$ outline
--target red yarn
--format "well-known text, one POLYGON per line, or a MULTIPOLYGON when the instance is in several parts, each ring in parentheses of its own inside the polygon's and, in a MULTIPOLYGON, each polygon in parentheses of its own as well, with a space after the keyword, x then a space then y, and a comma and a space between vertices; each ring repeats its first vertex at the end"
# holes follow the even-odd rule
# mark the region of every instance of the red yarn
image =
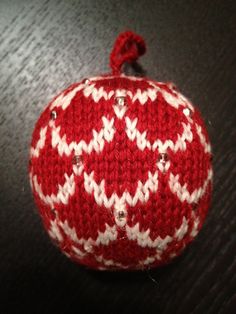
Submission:
MULTIPOLYGON (((140 269, 159 266, 167 263, 182 252, 186 245, 192 241, 202 227, 209 207, 212 185, 211 154, 209 141, 206 129, 200 114, 185 97, 169 84, 157 82, 143 78, 116 75, 111 77, 105 76, 90 79, 73 85, 52 100, 40 117, 33 133, 30 155, 31 162, 29 167, 32 190, 46 229, 51 237, 64 253, 76 262, 98 269, 140 269)), ((115 62, 113 69, 119 70, 123 62, 137 58, 137 50, 127 59, 128 51, 123 54, 122 61, 115 62)), ((120 36, 118 43, 125 43, 129 37, 120 36)), ((137 47, 145 47, 142 41, 137 47)), ((116 50, 124 45, 118 44, 116 50)))
POLYGON ((122 33, 117 37, 113 49, 110 55, 110 65, 113 74, 120 74, 121 69, 122 65, 126 62, 131 63, 135 62, 136 60, 146 52, 146 47, 145 42, 141 36, 136 34, 131 31, 127 31, 122 33))

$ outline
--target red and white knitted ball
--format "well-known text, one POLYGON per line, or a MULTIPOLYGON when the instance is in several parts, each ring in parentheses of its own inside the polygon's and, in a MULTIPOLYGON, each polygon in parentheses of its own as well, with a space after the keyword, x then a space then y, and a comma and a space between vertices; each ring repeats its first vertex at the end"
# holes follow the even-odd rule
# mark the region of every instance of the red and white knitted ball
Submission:
POLYGON ((145 52, 145 44, 141 37, 131 32, 124 32, 118 37, 111 55, 112 74, 86 79, 69 87, 50 102, 39 119, 34 130, 30 152, 30 178, 34 197, 44 224, 50 236, 65 254, 78 263, 97 269, 140 269, 154 267, 168 263, 174 257, 180 254, 184 247, 193 240, 202 226, 208 210, 212 185, 211 150, 205 126, 198 110, 171 84, 158 82, 145 78, 126 76, 120 73, 123 62, 132 62, 145 52))

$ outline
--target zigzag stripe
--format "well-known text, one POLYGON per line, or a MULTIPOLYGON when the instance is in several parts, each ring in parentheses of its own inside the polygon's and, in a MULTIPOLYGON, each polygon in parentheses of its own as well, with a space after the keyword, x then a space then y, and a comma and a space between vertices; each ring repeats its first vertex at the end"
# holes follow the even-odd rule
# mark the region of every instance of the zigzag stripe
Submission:
MULTIPOLYGON (((93 247, 101 245, 108 245, 112 241, 117 240, 117 230, 115 225, 112 227, 106 224, 106 228, 104 232, 98 231, 98 235, 96 240, 90 239, 78 238, 74 227, 70 227, 67 220, 63 222, 57 219, 50 221, 51 225, 48 231, 50 236, 54 239, 58 240, 59 242, 63 242, 64 240, 63 236, 60 230, 61 227, 63 231, 70 239, 70 240, 76 244, 83 245, 84 249, 84 252, 73 244, 71 247, 74 252, 76 258, 82 259, 89 253, 93 253, 93 247)), ((157 259, 161 260, 161 255, 167 248, 169 243, 170 243, 174 240, 181 241, 187 232, 189 227, 187 219, 184 217, 181 225, 175 232, 174 236, 172 237, 168 235, 163 239, 158 236, 155 240, 151 240, 149 236, 150 230, 143 232, 139 231, 139 222, 133 227, 126 226, 126 234, 128 239, 132 241, 136 240, 138 245, 142 247, 156 248, 156 255, 148 257, 145 260, 139 261, 138 266, 147 265, 153 263, 157 259)), ((120 263, 110 260, 105 259, 102 255, 98 256, 94 256, 97 261, 105 266, 112 266, 125 268, 127 267, 120 263)), ((196 236, 199 223, 199 219, 192 212, 192 216, 194 220, 194 224, 191 233, 192 237, 196 236)))
MULTIPOLYGON (((96 261, 104 265, 105 266, 112 266, 124 269, 128 268, 129 267, 122 264, 123 263, 116 262, 110 259, 109 260, 104 258, 102 255, 96 256, 98 255, 93 256, 95 257, 96 261)), ((105 270, 106 268, 101 267, 98 269, 103 270, 103 269, 105 270)))
POLYGON ((115 192, 109 197, 106 196, 105 189, 105 180, 102 180, 98 185, 94 179, 94 171, 88 174, 84 171, 84 185, 85 189, 88 194, 93 194, 96 202, 99 206, 103 205, 108 208, 126 203, 133 207, 137 204, 138 201, 143 202, 141 203, 147 202, 149 198, 150 192, 156 192, 158 188, 158 174, 156 171, 153 175, 151 172, 148 172, 148 179, 144 184, 140 181, 138 181, 138 186, 134 195, 133 196, 127 191, 123 192, 122 196, 120 198, 115 192))
MULTIPOLYGON (((72 100, 75 96, 77 92, 83 90, 84 97, 91 97, 96 103, 102 98, 108 100, 117 92, 114 90, 109 91, 111 92, 106 92, 103 87, 96 88, 95 85, 96 81, 115 78, 116 77, 110 76, 108 77, 98 77, 90 78, 90 84, 82 83, 77 86, 64 96, 64 92, 56 98, 53 102, 50 107, 51 110, 56 107, 60 107, 64 110, 69 106, 72 100)), ((124 90, 126 94, 130 97, 131 101, 134 102, 137 100, 143 105, 149 100, 147 99, 154 101, 157 97, 158 92, 161 92, 164 98, 168 104, 177 109, 181 106, 187 107, 194 111, 194 108, 188 100, 184 96, 179 93, 175 92, 175 95, 168 92, 161 88, 153 82, 147 81, 150 87, 143 91, 138 88, 134 94, 128 90, 124 90)), ((132 77, 128 77, 124 75, 123 77, 133 81, 141 81, 141 78, 132 77)), ((163 85, 163 83, 159 82, 158 85, 163 85)))
POLYGON ((99 102, 100 99, 103 98, 106 100, 110 99, 114 94, 115 93, 114 90, 113 90, 108 93, 105 91, 103 87, 101 87, 97 89, 95 86, 95 84, 91 84, 87 86, 86 86, 83 91, 84 96, 87 97, 91 96, 92 98, 96 103, 99 102))
MULTIPOLYGON (((160 81, 157 86, 156 83, 150 81, 146 81, 151 87, 146 89, 148 90, 142 91, 138 88, 134 94, 128 90, 124 90, 125 94, 130 97, 131 101, 134 102, 138 99, 143 106, 149 99, 153 101, 157 98, 158 92, 161 92, 165 100, 168 104, 176 109, 178 109, 180 106, 187 107, 193 111, 194 111, 194 108, 190 102, 181 94, 176 92, 176 91, 172 94, 168 92, 159 86, 158 85, 166 85, 160 81)), ((90 78, 92 85, 85 87, 84 92, 84 96, 87 97, 91 96, 96 103, 102 98, 106 100, 110 99, 117 91, 113 90, 108 93, 101 87, 97 89, 95 86, 94 82, 101 80, 111 79, 116 77, 111 76, 107 77, 96 77, 90 78)), ((128 76, 128 77, 124 75, 123 77, 133 81, 142 81, 142 78, 132 77, 128 76)))
POLYGON ((188 229, 188 223, 187 219, 184 217, 181 225, 178 229, 177 228, 173 237, 168 235, 164 238, 164 239, 159 236, 154 240, 151 239, 149 235, 150 233, 150 228, 145 231, 140 231, 139 223, 132 227, 127 226, 126 224, 126 232, 129 240, 136 240, 138 244, 142 247, 146 247, 155 248, 162 251, 166 249, 169 243, 171 243, 175 238, 179 241, 183 239, 184 235, 187 233, 188 229))
MULTIPOLYGON (((134 94, 130 91, 124 89, 123 92, 129 97, 130 97, 131 101, 134 102, 138 100, 143 106, 148 100, 149 99, 153 101, 157 98, 157 94, 160 88, 156 87, 154 88, 148 88, 147 90, 141 91, 141 89, 137 89, 135 93, 134 94)), ((110 92, 106 92, 103 87, 96 88, 94 84, 90 84, 84 88, 83 93, 85 97, 92 97, 93 101, 97 103, 101 99, 108 100, 118 91, 116 90, 111 90, 110 92)))
POLYGON ((192 211, 193 225, 190 235, 193 238, 197 236, 195 235, 197 235, 199 231, 198 228, 200 221, 198 216, 195 216, 197 215, 193 212, 195 211, 192 211))
POLYGON ((91 238, 91 237, 87 239, 83 238, 78 238, 76 231, 74 227, 70 227, 68 221, 66 220, 63 222, 56 218, 55 220, 51 220, 50 223, 50 227, 48 231, 51 238, 58 240, 59 242, 63 242, 64 240, 63 235, 61 232, 60 227, 63 231, 69 238, 74 244, 72 248, 77 255, 82 258, 89 253, 93 252, 93 247, 103 245, 107 246, 111 242, 116 240, 117 238, 118 233, 115 225, 114 224, 111 228, 108 224, 105 224, 105 230, 104 232, 98 231, 98 235, 96 239, 95 240, 91 238), (77 244, 82 245, 85 251, 86 252, 83 252, 78 248, 75 245, 77 244))
POLYGON ((44 145, 45 145, 47 129, 48 128, 47 126, 45 127, 40 129, 40 137, 37 143, 36 144, 35 148, 33 147, 31 147, 30 152, 30 157, 39 157, 39 153, 42 148, 43 150, 44 145))
POLYGON ((52 110, 57 107, 61 107, 64 110, 70 105, 73 98, 74 98, 78 91, 82 90, 86 85, 85 83, 81 83, 65 95, 63 94, 65 93, 60 94, 53 102, 50 106, 51 111, 52 110))
POLYGON ((162 90, 162 95, 167 103, 176 109, 178 109, 180 106, 187 107, 193 111, 194 111, 194 107, 191 104, 182 94, 175 92, 175 94, 171 94, 163 89, 162 90))
POLYGON ((114 126, 114 117, 110 120, 102 116, 103 128, 98 132, 92 129, 93 137, 88 144, 83 140, 77 143, 78 142, 73 141, 69 144, 67 143, 65 133, 61 138, 60 133, 60 126, 56 127, 52 124, 52 147, 57 149, 60 156, 65 155, 69 156, 72 152, 79 155, 84 151, 89 154, 94 150, 97 152, 101 152, 103 149, 106 141, 110 143, 113 139, 115 131, 114 126))
POLYGON ((167 140, 163 142, 159 139, 155 140, 153 144, 152 144, 146 139, 147 131, 140 133, 136 127, 138 120, 136 117, 134 120, 129 119, 131 118, 126 117, 125 119, 126 125, 126 133, 129 139, 132 141, 136 140, 137 147, 142 151, 146 148, 150 149, 150 150, 154 151, 158 148, 159 152, 165 152, 169 147, 172 151, 177 152, 178 150, 182 150, 182 151, 186 150, 186 142, 187 142, 191 143, 193 139, 193 135, 191 129, 191 125, 189 124, 182 123, 184 129, 182 135, 178 134, 178 138, 176 142, 174 142, 171 140, 167 140))
MULTIPOLYGON (((123 264, 110 259, 108 260, 106 259, 101 255, 97 256, 95 256, 95 259, 104 266, 98 267, 99 270, 107 270, 107 267, 112 266, 124 269, 126 269, 130 267, 123 264)), ((143 265, 148 265, 156 261, 157 260, 161 260, 161 256, 158 254, 157 254, 154 256, 148 257, 144 260, 139 261, 135 268, 137 269, 141 269, 145 266, 143 265)))
MULTIPOLYGON (((143 202, 141 203, 148 201, 150 192, 156 192, 158 187, 158 173, 156 172, 153 174, 149 171, 147 180, 144 184, 140 181, 138 181, 138 187, 133 197, 128 191, 123 192, 122 196, 120 197, 115 193, 112 194, 111 197, 107 197, 105 193, 105 180, 102 180, 98 185, 94 179, 94 171, 88 174, 84 171, 84 183, 85 191, 89 194, 93 194, 96 202, 99 206, 103 205, 107 208, 115 207, 120 209, 126 203, 134 207, 138 201, 143 202)), ((41 185, 38 183, 37 176, 31 174, 31 179, 34 188, 37 193, 43 202, 53 207, 53 204, 58 203, 68 204, 69 197, 75 193, 75 186, 74 173, 69 177, 65 174, 66 181, 63 186, 59 185, 59 187, 57 195, 53 194, 45 196, 42 191, 41 185)))
POLYGON ((181 202, 187 201, 189 204, 193 203, 197 203, 199 200, 205 193, 206 189, 208 185, 212 180, 213 173, 211 168, 209 171, 208 169, 208 174, 206 179, 204 182, 203 186, 197 189, 196 189, 191 193, 187 190, 187 186, 186 182, 183 186, 179 183, 179 175, 174 175, 170 172, 169 182, 169 186, 171 191, 178 197, 181 202))
POLYGON ((43 202, 53 207, 54 204, 58 204, 60 203, 64 204, 68 204, 69 197, 73 195, 75 192, 75 187, 74 174, 73 174, 69 177, 66 173, 64 174, 65 178, 65 182, 63 186, 59 185, 58 186, 58 191, 56 195, 52 193, 51 195, 47 195, 45 196, 42 191, 41 184, 38 183, 37 176, 35 175, 30 174, 30 178, 32 186, 34 187, 35 191, 43 202))
MULTIPOLYGON (((157 260, 161 260, 161 256, 163 252, 167 249, 168 245, 175 240, 181 241, 187 233, 189 229, 189 222, 184 216, 180 228, 176 229, 175 233, 173 237, 168 235, 163 239, 159 235, 156 239, 152 240, 149 235, 150 231, 149 229, 145 231, 141 232, 139 227, 139 223, 132 227, 126 226, 126 233, 129 240, 137 241, 138 245, 145 248, 147 247, 152 248, 156 248, 156 255, 147 257, 147 259, 143 261, 140 261, 139 265, 147 265, 151 264, 157 260)), ((192 211, 193 226, 190 235, 191 237, 195 237, 198 233, 199 219, 192 211)))
POLYGON ((201 126, 199 126, 196 122, 195 124, 196 128, 198 136, 199 136, 200 142, 202 145, 204 149, 205 153, 211 153, 211 145, 208 143, 207 142, 205 136, 203 135, 201 126))

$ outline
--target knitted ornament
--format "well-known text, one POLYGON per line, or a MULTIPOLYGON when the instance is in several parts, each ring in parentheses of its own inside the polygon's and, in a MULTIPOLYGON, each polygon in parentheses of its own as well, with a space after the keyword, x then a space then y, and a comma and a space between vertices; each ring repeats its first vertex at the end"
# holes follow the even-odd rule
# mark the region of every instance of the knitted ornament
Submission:
POLYGON ((199 112, 176 88, 173 84, 158 82, 145 78, 126 76, 120 72, 124 62, 133 63, 146 49, 144 40, 138 35, 128 31, 119 35, 115 43, 110 59, 112 73, 83 80, 72 85, 52 100, 41 115, 34 130, 31 144, 29 174, 34 197, 45 227, 52 239, 68 257, 77 262, 96 269, 140 269, 154 267, 168 263, 174 257, 180 254, 199 232, 208 211, 212 186, 211 149, 206 129, 199 112))

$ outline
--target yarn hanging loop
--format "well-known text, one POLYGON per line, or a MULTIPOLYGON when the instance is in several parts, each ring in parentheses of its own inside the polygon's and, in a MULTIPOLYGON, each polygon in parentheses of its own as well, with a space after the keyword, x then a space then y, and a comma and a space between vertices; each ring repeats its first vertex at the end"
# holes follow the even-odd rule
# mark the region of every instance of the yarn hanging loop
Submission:
POLYGON ((141 56, 146 52, 146 45, 144 39, 139 35, 131 31, 125 31, 118 36, 114 44, 113 50, 112 51, 110 55, 110 66, 114 75, 118 75, 121 74, 121 68, 124 63, 133 63, 141 56))

